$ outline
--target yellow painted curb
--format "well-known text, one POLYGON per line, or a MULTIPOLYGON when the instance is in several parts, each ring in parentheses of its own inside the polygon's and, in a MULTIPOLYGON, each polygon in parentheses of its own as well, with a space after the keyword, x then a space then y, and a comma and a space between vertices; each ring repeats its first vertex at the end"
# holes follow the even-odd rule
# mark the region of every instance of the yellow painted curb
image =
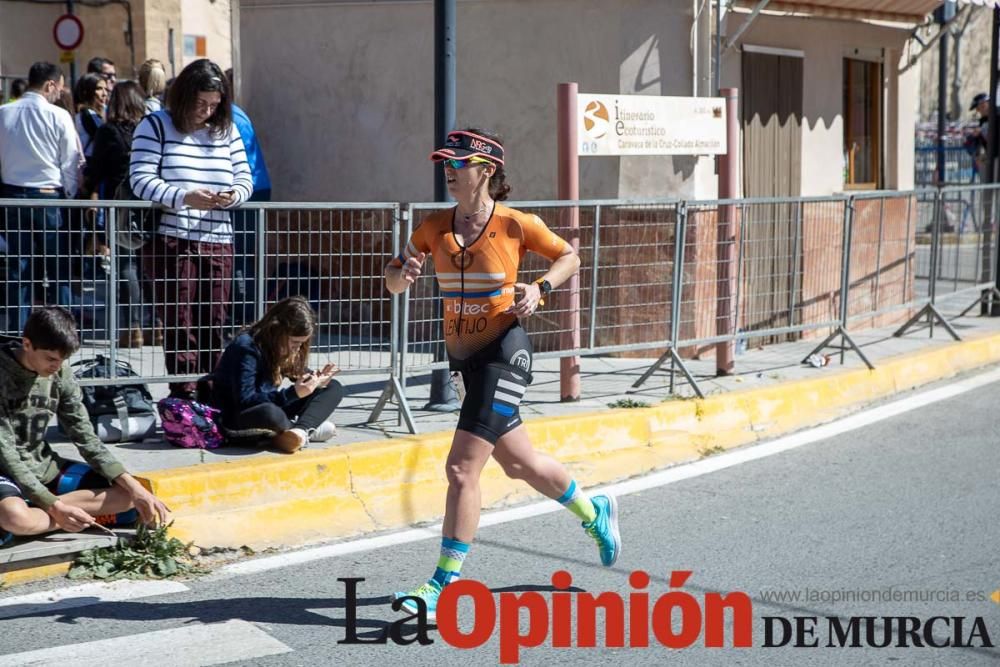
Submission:
POLYGON ((28 567, 3 573, 0 573, 0 585, 7 586, 12 586, 64 575, 68 572, 71 565, 69 562, 45 565, 28 567))
MULTIPOLYGON (((176 536, 203 546, 272 546, 354 535, 436 519, 443 513, 446 484, 444 465, 451 439, 451 432, 355 444, 287 456, 194 466, 146 474, 152 488, 174 511, 176 536)), ((992 335, 883 360, 876 370, 859 369, 820 373, 814 378, 711 396, 705 399, 668 401, 650 408, 609 410, 596 413, 535 419, 526 424, 535 447, 556 456, 584 486, 608 482, 701 457, 707 451, 732 448, 830 420, 850 409, 899 392, 1000 360, 1000 335, 992 335)), ((534 493, 523 483, 509 481, 496 463, 491 461, 482 475, 483 507, 499 506, 531 498, 534 493)))

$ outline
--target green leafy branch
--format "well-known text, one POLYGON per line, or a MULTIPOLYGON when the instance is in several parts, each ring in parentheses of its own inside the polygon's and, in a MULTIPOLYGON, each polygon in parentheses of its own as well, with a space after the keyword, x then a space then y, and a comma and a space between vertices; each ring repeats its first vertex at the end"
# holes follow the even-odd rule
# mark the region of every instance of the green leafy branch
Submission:
POLYGON ((152 528, 139 524, 134 540, 128 542, 121 540, 113 546, 86 550, 79 555, 67 575, 69 579, 92 578, 103 580, 153 578, 158 579, 182 575, 205 573, 192 559, 193 542, 186 543, 167 535, 172 523, 152 528))

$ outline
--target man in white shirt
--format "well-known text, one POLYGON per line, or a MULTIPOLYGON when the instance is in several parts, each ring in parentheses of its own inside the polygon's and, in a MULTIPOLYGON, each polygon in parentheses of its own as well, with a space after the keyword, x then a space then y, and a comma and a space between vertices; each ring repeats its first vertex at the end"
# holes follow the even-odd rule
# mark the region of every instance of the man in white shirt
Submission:
MULTIPOLYGON (((66 110, 55 105, 64 86, 64 77, 59 67, 48 62, 37 62, 30 68, 27 91, 17 102, 0 107, 0 180, 2 197, 21 199, 61 199, 74 197, 80 184, 83 154, 72 117, 66 110)), ((0 222, 0 232, 7 246, 6 277, 6 306, 19 308, 15 315, 8 308, 6 327, 11 330, 22 328, 30 312, 34 290, 48 280, 50 293, 45 295, 46 303, 70 304, 70 271, 68 234, 58 208, 52 207, 29 208, 7 208, 0 222)))

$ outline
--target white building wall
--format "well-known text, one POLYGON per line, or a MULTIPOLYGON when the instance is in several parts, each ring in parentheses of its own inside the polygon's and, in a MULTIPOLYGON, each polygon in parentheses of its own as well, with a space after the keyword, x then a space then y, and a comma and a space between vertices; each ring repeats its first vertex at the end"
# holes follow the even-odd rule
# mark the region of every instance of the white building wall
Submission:
MULTIPOLYGON (((426 157, 434 147, 433 2, 298 2, 294 0, 242 0, 240 8, 241 96, 258 129, 271 169, 276 199, 425 200, 433 196, 433 171, 426 157)), ((611 3, 599 0, 458 0, 457 120, 461 124, 491 127, 503 133, 510 161, 509 176, 515 198, 552 198, 556 192, 556 88, 558 83, 576 81, 581 92, 690 95, 692 90, 690 41, 692 2, 684 0, 627 0, 611 3)), ((694 158, 588 158, 581 161, 581 196, 693 195, 697 187, 694 158)), ((707 178, 715 185, 709 162, 707 178)))
MULTIPOLYGON (((913 143, 915 99, 919 92, 919 77, 910 72, 900 77, 897 72, 899 60, 910 30, 854 21, 760 15, 741 38, 740 44, 723 55, 723 86, 739 87, 741 79, 742 44, 804 52, 803 77, 802 196, 829 195, 843 190, 843 61, 844 57, 883 58, 885 96, 886 188, 906 187, 913 184, 913 143)), ((732 34, 747 18, 747 14, 732 14, 727 17, 725 32, 732 34)))

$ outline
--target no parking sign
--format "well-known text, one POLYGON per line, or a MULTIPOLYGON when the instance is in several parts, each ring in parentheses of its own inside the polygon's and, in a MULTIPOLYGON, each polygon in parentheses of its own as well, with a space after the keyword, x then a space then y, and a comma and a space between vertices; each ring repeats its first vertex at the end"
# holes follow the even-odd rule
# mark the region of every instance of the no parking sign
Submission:
POLYGON ((53 27, 53 35, 55 42, 59 48, 65 51, 72 51, 78 47, 82 41, 84 33, 82 22, 74 15, 68 14, 64 14, 57 19, 53 27))

